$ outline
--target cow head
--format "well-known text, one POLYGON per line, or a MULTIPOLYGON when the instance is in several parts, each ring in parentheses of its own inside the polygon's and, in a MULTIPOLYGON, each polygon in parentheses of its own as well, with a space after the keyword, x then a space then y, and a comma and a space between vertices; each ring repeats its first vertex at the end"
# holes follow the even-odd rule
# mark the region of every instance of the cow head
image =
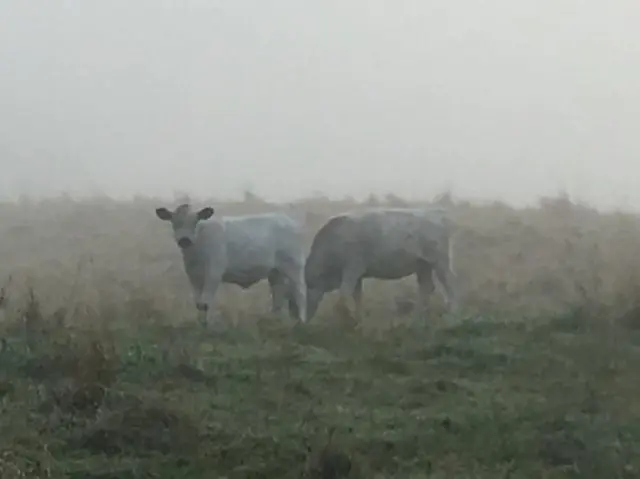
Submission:
POLYGON ((210 207, 206 207, 196 212, 192 212, 188 204, 182 204, 172 212, 163 207, 157 208, 156 213, 157 217, 162 220, 171 222, 175 240, 179 247, 184 250, 195 244, 196 236, 196 226, 199 221, 209 219, 214 213, 214 209, 210 207))

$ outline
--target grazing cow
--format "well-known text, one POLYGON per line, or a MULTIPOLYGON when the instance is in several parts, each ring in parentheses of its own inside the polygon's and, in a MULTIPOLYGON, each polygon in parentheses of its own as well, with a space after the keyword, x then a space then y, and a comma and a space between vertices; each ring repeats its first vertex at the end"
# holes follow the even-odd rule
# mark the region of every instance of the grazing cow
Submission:
POLYGON ((451 311, 457 307, 455 278, 450 265, 451 260, 449 222, 443 209, 383 208, 373 208, 367 210, 344 213, 330 218, 315 236, 305 266, 305 279, 307 286, 307 318, 313 317, 321 300, 325 293, 338 289, 340 293, 339 304, 343 310, 351 297, 355 303, 356 317, 360 318, 362 310, 362 282, 364 278, 397 279, 416 273, 419 289, 420 301, 423 311, 427 304, 427 298, 435 289, 433 271, 444 288, 447 302, 451 311))
POLYGON ((171 222, 175 240, 182 254, 186 272, 192 287, 200 321, 205 323, 211 313, 215 295, 220 283, 232 283, 246 289, 264 279, 268 280, 272 296, 272 312, 279 313, 287 299, 290 314, 303 322, 306 321, 306 287, 304 281, 304 255, 302 231, 298 223, 286 214, 274 213, 240 216, 214 216, 214 208, 208 207, 193 212, 188 204, 182 204, 172 212, 162 207, 156 209, 156 215, 162 220, 171 222))

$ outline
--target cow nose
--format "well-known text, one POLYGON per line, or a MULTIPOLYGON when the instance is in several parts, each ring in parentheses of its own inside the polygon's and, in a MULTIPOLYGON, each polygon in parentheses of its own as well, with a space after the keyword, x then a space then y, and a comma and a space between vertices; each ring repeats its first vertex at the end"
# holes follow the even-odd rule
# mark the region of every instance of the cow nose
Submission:
POLYGON ((186 248, 190 246, 191 246, 192 243, 190 239, 185 237, 178 239, 178 244, 180 248, 186 248))

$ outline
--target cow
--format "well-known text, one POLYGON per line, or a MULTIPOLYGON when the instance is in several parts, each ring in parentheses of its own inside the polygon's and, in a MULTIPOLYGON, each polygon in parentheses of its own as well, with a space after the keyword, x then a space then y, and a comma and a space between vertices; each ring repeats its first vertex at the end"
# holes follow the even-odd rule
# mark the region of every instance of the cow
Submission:
POLYGON ((392 280, 415 274, 418 282, 421 309, 426 309, 427 298, 435 289, 433 278, 434 272, 444 289, 446 301, 450 311, 456 310, 458 306, 455 277, 451 269, 452 256, 450 238, 450 223, 445 210, 438 208, 371 208, 364 210, 348 212, 331 217, 315 235, 305 265, 305 280, 307 287, 307 320, 313 317, 325 293, 339 289, 340 297, 338 306, 353 319, 348 303, 355 303, 355 319, 360 319, 362 312, 362 283, 365 278, 392 280))
POLYGON ((211 314, 215 295, 221 283, 236 284, 245 290, 264 279, 268 280, 272 297, 272 313, 279 313, 287 300, 290 315, 303 322, 306 322, 306 286, 304 282, 304 251, 302 230, 299 223, 286 214, 276 212, 261 214, 237 216, 214 216, 214 209, 209 206, 194 212, 188 202, 178 206, 173 212, 163 207, 156 208, 156 214, 159 219, 171 222, 174 239, 182 254, 185 270, 192 288, 200 323, 206 324, 211 314))

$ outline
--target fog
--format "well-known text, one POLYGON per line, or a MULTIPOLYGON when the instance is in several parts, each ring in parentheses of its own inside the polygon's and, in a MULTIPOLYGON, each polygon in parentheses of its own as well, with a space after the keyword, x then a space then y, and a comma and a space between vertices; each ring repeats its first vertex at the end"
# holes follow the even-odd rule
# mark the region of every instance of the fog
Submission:
POLYGON ((170 196, 176 191, 198 196, 237 197, 245 188, 272 200, 286 200, 320 191, 332 196, 396 193, 411 198, 429 198, 449 187, 460 197, 499 198, 517 204, 562 190, 597 205, 640 207, 638 121, 640 110, 640 4, 634 1, 546 0, 512 2, 507 0, 319 2, 283 1, 82 1, 33 2, 0 0, 0 196, 73 194, 148 195, 170 196))

